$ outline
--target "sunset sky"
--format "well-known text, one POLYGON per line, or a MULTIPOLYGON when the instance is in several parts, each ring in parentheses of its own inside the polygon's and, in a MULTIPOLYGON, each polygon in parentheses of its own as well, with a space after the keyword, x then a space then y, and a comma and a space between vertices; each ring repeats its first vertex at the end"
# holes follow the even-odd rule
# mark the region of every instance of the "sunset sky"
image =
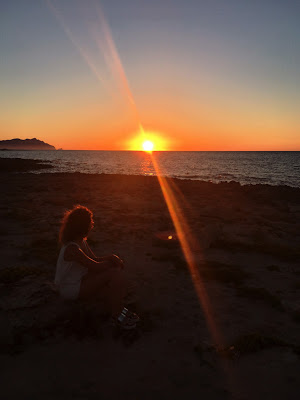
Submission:
POLYGON ((25 138, 37 138, 63 149, 89 149, 118 150, 131 149, 139 135, 140 125, 157 141, 157 149, 176 150, 300 150, 300 2, 296 0, 104 0, 98 2, 91 0, 20 0, 8 1, 0 0, 0 139, 25 138))

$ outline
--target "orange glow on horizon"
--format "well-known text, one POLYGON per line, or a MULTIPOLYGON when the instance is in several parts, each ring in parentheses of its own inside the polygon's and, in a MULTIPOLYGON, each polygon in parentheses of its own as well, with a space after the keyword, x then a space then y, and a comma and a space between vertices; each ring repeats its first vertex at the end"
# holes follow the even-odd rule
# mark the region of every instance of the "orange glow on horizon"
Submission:
POLYGON ((124 144, 125 150, 141 151, 145 151, 149 152, 156 151, 162 151, 169 150, 169 146, 166 138, 165 139, 163 134, 157 132, 149 131, 145 131, 140 124, 140 129, 138 133, 132 138, 124 144))

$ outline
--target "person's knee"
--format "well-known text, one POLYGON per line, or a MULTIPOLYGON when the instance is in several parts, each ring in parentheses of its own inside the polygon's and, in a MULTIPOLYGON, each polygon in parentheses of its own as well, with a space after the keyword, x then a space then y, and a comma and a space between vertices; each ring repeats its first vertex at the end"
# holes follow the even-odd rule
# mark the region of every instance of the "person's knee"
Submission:
POLYGON ((124 271, 122 269, 118 268, 115 268, 111 270, 111 281, 116 284, 125 284, 125 278, 124 271))
POLYGON ((122 270, 123 268, 123 263, 117 258, 119 257, 116 257, 109 261, 109 266, 111 269, 122 270))

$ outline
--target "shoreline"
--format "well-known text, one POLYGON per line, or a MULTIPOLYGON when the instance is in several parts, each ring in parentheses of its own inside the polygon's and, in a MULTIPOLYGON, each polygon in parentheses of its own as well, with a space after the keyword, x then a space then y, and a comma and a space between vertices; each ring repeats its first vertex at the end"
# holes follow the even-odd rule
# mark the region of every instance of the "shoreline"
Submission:
MULTIPOLYGON (((95 176, 126 177, 138 177, 153 178, 157 179, 157 175, 124 174, 114 173, 91 173, 74 171, 76 172, 43 172, 40 170, 55 168, 51 162, 46 161, 39 159, 6 158, 0 158, 0 174, 12 173, 33 174, 53 175, 64 176, 70 175, 95 176)), ((177 181, 196 182, 200 184, 225 185, 237 185, 241 187, 256 188, 260 188, 264 187, 275 188, 282 190, 290 190, 300 191, 300 187, 298 187, 287 185, 273 185, 266 183, 243 184, 235 180, 227 181, 214 182, 206 180, 187 178, 174 177, 162 175, 165 179, 177 181)))

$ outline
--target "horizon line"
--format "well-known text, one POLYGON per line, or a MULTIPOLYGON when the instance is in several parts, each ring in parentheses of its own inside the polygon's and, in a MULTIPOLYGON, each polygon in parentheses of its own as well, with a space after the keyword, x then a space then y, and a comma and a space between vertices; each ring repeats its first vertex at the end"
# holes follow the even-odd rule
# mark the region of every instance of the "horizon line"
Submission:
POLYGON ((292 150, 290 149, 286 149, 278 150, 280 149, 258 150, 154 150, 151 152, 143 150, 118 149, 74 149, 70 148, 64 149, 65 148, 45 149, 26 149, 0 148, 0 151, 56 151, 109 151, 114 152, 112 151, 123 152, 138 152, 149 153, 172 152, 299 152, 300 149, 296 149, 292 150))

